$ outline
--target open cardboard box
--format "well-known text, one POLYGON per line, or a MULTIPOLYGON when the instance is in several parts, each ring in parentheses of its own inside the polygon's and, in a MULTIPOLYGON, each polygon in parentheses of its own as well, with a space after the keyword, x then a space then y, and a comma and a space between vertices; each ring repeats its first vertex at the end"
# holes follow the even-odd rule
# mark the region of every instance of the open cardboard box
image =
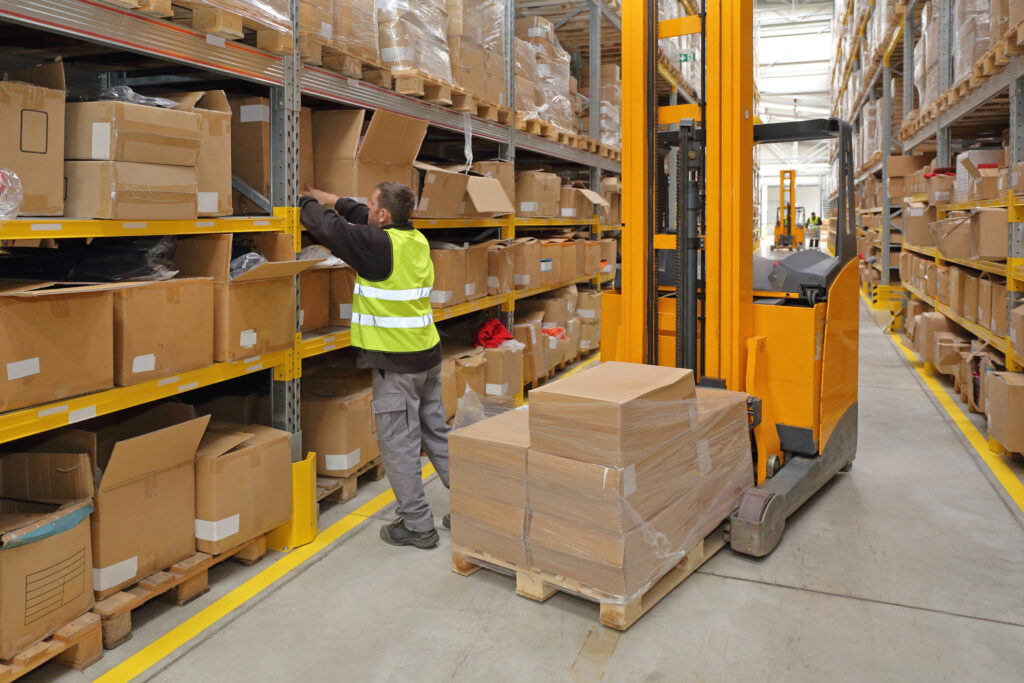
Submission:
POLYGON ((268 260, 235 278, 229 277, 233 235, 204 235, 179 238, 174 260, 184 276, 201 276, 214 278, 215 295, 214 312, 215 317, 214 352, 216 361, 234 361, 288 348, 294 344, 295 324, 294 276, 316 265, 318 260, 295 261, 291 236, 283 233, 266 233, 251 236, 259 250, 268 260))
POLYGON ((560 215, 564 218, 590 218, 597 214, 610 208, 610 204, 599 194, 589 189, 568 187, 562 187, 560 193, 560 215))
POLYGON ((219 216, 232 215, 231 126, 232 110, 224 90, 213 90, 164 95, 180 103, 176 110, 193 112, 200 117, 200 147, 197 161, 198 183, 197 205, 199 216, 219 216))
POLYGON ((460 172, 463 167, 441 167, 416 160, 413 165, 419 172, 420 196, 414 216, 421 218, 447 218, 459 216, 484 218, 513 213, 514 209, 499 179, 460 172))

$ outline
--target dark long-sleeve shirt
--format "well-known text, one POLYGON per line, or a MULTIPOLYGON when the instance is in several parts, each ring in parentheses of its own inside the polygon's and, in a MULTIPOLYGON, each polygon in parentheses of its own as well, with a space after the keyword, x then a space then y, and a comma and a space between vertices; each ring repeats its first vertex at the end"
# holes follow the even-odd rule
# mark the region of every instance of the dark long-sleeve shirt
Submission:
MULTIPOLYGON (((367 225, 369 207, 352 199, 342 198, 337 201, 333 210, 326 208, 311 197, 303 196, 300 200, 300 220, 311 237, 355 269, 359 276, 369 281, 381 281, 389 278, 394 267, 391 241, 385 229, 367 225)), ((441 344, 425 351, 405 353, 380 352, 360 349, 357 364, 361 367, 408 373, 423 372, 441 363, 441 344)), ((388 226, 389 229, 414 230, 410 221, 403 224, 388 226)))

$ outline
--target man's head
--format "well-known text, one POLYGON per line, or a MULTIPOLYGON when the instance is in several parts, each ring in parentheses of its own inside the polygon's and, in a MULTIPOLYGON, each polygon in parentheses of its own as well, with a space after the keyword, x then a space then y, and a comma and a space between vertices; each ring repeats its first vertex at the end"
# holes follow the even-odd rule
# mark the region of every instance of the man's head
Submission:
POLYGON ((368 221, 370 225, 377 227, 402 224, 408 222, 415 207, 416 199, 415 195, 409 187, 399 182, 387 181, 378 184, 368 202, 369 216, 368 221))
POLYGON ((815 211, 811 213, 811 218, 817 217, 816 216, 815 211))

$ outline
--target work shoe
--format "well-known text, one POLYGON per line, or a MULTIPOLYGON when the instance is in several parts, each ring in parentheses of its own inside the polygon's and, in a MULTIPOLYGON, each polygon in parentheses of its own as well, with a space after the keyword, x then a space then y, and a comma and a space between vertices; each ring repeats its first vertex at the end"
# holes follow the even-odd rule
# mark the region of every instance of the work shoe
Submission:
POLYGON ((446 529, 450 530, 451 528, 451 523, 450 514, 445 514, 443 518, 443 525, 446 529))
POLYGON ((406 546, 411 545, 421 549, 429 549, 438 545, 439 537, 436 529, 420 532, 411 531, 406 527, 403 518, 399 518, 381 528, 380 537, 386 543, 397 546, 406 546))

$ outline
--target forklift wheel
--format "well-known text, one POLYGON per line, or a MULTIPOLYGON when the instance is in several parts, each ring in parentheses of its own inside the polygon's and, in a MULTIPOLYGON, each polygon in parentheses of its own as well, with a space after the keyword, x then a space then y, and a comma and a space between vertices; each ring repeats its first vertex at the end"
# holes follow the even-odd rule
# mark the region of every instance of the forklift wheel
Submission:
POLYGON ((839 472, 843 472, 844 473, 852 471, 853 461, 852 459, 846 464, 840 468, 839 472))

